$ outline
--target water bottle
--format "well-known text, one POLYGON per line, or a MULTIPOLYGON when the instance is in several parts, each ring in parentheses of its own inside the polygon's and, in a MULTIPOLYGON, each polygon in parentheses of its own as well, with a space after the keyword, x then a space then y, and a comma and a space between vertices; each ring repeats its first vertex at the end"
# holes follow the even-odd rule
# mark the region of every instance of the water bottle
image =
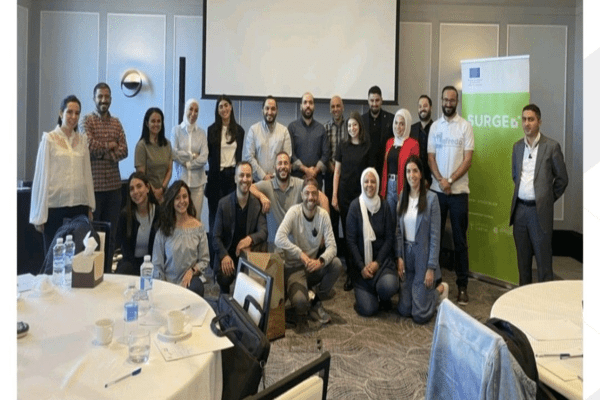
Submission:
POLYGON ((72 283, 72 262, 75 251, 75 244, 72 239, 72 235, 67 235, 65 245, 64 268, 64 275, 63 286, 70 288, 72 283))
POLYGON ((58 238, 56 244, 53 249, 53 273, 52 280, 54 285, 58 286, 62 285, 64 278, 64 266, 65 246, 62 238, 58 238))
POLYGON ((140 290, 136 292, 133 298, 136 303, 137 303, 138 307, 138 317, 142 317, 146 315, 150 311, 151 305, 150 295, 148 290, 140 290))
POLYGON ((151 261, 151 255, 144 255, 144 261, 140 268, 140 290, 151 290, 153 286, 153 279, 154 267, 151 261))
POLYGON ((132 282, 124 293, 125 300, 124 307, 124 340, 126 341, 131 331, 137 327, 138 313, 138 304, 135 299, 137 291, 136 287, 134 282, 132 282))

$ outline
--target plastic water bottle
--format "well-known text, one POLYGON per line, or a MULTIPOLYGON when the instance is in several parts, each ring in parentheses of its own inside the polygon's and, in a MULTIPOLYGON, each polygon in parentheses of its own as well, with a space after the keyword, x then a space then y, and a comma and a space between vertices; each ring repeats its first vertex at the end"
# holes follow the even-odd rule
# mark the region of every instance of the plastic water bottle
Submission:
POLYGON ((151 307, 150 292, 147 290, 140 290, 136 292, 133 298, 136 303, 137 303, 138 307, 138 316, 141 317, 145 316, 149 312, 151 307))
POLYGON ((54 285, 58 286, 62 285, 64 278, 64 266, 65 246, 62 238, 58 238, 56 244, 53 249, 53 273, 52 280, 54 285))
POLYGON ((124 340, 126 341, 131 331, 137 327, 138 313, 138 304, 135 299, 137 291, 135 283, 131 283, 128 287, 124 294, 125 299, 124 308, 124 340))
POLYGON ((67 235, 65 245, 64 268, 64 275, 63 286, 70 288, 72 283, 72 262, 75 251, 75 244, 72 239, 72 235, 67 235))
POLYGON ((144 255, 144 261, 140 268, 140 290, 151 290, 153 286, 153 279, 154 267, 151 261, 151 255, 144 255))

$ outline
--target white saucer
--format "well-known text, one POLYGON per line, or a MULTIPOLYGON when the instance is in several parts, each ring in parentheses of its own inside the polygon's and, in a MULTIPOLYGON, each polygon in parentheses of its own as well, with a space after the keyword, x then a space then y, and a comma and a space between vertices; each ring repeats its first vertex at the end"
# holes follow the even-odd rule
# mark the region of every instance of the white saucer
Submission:
POLYGON ((169 342, 178 341, 186 338, 191 335, 191 331, 192 327, 190 324, 185 324, 183 329, 180 333, 176 334, 171 334, 168 330, 167 326, 163 326, 159 328, 157 335, 160 340, 169 342))

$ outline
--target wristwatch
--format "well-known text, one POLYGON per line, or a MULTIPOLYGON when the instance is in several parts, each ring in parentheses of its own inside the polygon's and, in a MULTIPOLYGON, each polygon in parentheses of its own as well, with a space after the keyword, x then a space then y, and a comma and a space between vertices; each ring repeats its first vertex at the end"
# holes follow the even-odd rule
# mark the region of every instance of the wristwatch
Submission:
POLYGON ((447 179, 447 182, 451 185, 453 183, 453 179, 451 177, 447 179))

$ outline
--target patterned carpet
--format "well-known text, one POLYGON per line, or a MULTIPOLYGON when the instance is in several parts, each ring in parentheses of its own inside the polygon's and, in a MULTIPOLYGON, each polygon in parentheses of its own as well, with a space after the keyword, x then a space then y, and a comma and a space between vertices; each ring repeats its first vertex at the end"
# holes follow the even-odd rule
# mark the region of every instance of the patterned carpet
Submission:
MULTIPOLYGON (((344 276, 339 279, 335 287, 336 295, 331 299, 323 302, 325 310, 332 316, 332 323, 322 327, 312 322, 306 331, 299 334, 293 329, 286 329, 285 337, 272 341, 270 354, 266 367, 266 386, 272 384, 318 357, 322 351, 329 351, 332 356, 327 399, 423 399, 425 395, 429 357, 435 318, 425 325, 417 325, 410 319, 400 317, 395 311, 381 312, 374 317, 367 318, 359 316, 354 310, 354 291, 343 292, 344 276)), ((478 320, 485 322, 489 316, 493 303, 506 289, 475 280, 469 280, 469 304, 463 309, 478 320)), ((457 291, 454 272, 442 269, 443 280, 450 284, 450 300, 456 301, 457 291)), ((394 307, 397 302, 397 294, 393 299, 394 307)))

